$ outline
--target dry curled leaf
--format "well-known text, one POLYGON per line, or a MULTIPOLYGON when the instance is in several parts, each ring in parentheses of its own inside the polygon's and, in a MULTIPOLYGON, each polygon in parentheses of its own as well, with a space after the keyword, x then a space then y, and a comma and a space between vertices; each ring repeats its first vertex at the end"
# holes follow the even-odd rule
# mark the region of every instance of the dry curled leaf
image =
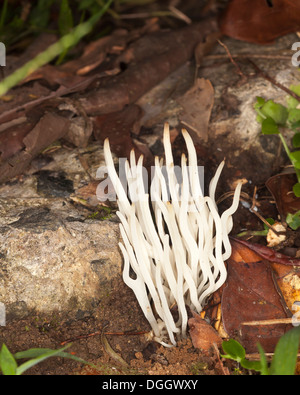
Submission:
POLYGON ((0 164, 0 182, 6 181, 13 177, 23 173, 34 157, 43 149, 50 145, 54 141, 59 139, 65 135, 68 130, 70 124, 69 120, 56 114, 46 113, 32 129, 23 139, 24 148, 0 164))
POLYGON ((215 329, 197 314, 193 311, 193 318, 188 319, 189 331, 192 340, 193 346, 200 349, 205 352, 208 352, 213 346, 215 343, 218 347, 222 345, 222 340, 215 329))
POLYGON ((208 137, 208 126, 214 102, 214 89, 210 81, 203 78, 198 78, 193 87, 186 92, 181 98, 177 99, 183 109, 180 115, 180 121, 192 134, 196 142, 207 141, 208 137))

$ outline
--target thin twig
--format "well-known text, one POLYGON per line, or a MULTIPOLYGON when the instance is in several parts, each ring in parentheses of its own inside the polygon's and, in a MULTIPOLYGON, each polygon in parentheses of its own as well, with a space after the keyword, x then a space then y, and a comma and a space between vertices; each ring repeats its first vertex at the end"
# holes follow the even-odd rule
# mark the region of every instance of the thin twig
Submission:
MULTIPOLYGON (((285 55, 265 54, 254 54, 247 53, 243 54, 231 54, 231 58, 236 59, 234 58, 245 59, 259 59, 278 60, 289 60, 291 59, 291 55, 285 55)), ((228 55, 226 54, 211 54, 209 55, 205 55, 204 58, 209 60, 228 59, 228 55)))
POLYGON ((237 63, 233 58, 226 44, 225 44, 220 40, 218 40, 218 42, 225 50, 231 62, 235 67, 236 69, 238 74, 244 79, 248 78, 247 77, 242 71, 238 64, 237 63))
POLYGON ((280 232, 278 231, 267 221, 255 210, 256 206, 256 200, 257 186, 255 186, 252 201, 252 205, 249 210, 250 212, 254 214, 270 229, 278 236, 279 236, 285 232, 280 232))
POLYGON ((274 78, 270 76, 265 72, 258 67, 251 59, 248 59, 248 60, 260 76, 261 76, 279 88, 284 91, 297 100, 300 101, 300 96, 283 85, 275 80, 274 78))
MULTIPOLYGON (((254 361, 260 361, 261 359, 261 355, 258 353, 255 353, 251 354, 246 354, 246 359, 254 361)), ((266 358, 270 361, 271 361, 274 355, 274 353, 265 353, 266 358)), ((300 353, 299 354, 298 352, 297 357, 300 357, 300 353)))
POLYGON ((293 318, 291 317, 287 318, 275 319, 266 320, 252 321, 246 322, 242 322, 241 325, 248 326, 272 325, 283 324, 292 324, 293 322, 293 318))

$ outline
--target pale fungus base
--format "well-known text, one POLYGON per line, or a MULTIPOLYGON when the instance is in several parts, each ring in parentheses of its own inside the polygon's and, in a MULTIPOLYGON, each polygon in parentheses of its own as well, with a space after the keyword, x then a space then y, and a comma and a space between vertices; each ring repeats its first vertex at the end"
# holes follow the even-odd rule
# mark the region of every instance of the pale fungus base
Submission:
POLYGON ((182 131, 188 151, 188 159, 182 154, 180 174, 175 174, 168 124, 164 129, 165 169, 159 159, 155 158, 154 176, 151 182, 150 195, 146 192, 143 177, 142 155, 137 162, 133 151, 130 160, 126 161, 125 170, 128 188, 128 196, 115 169, 108 139, 104 142, 104 153, 108 174, 115 189, 119 208, 120 229, 123 241, 120 246, 124 259, 123 280, 133 291, 145 316, 151 325, 154 339, 165 346, 174 346, 178 340, 186 337, 188 316, 186 306, 192 310, 200 313, 208 297, 223 285, 226 280, 227 272, 224 262, 231 254, 231 247, 228 236, 233 226, 232 215, 238 207, 242 183, 237 184, 231 207, 219 215, 215 199, 216 188, 224 163, 220 164, 209 186, 209 195, 204 197, 200 182, 196 152, 192 139, 186 130, 182 131), (176 304, 179 318, 174 318, 170 310, 176 304))

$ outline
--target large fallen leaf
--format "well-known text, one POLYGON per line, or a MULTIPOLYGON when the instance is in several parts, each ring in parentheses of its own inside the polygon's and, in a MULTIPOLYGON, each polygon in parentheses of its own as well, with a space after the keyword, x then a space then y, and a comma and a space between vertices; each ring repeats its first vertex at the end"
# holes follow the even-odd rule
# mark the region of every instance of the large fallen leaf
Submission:
POLYGON ((264 325, 249 326, 242 324, 246 322, 270 320, 287 318, 292 316, 277 285, 272 268, 269 261, 268 261, 246 246, 242 244, 232 240, 232 254, 228 262, 228 275, 227 286, 224 288, 222 298, 222 317, 224 328, 228 335, 239 340, 248 352, 257 352, 257 342, 261 344, 266 352, 273 352, 278 339, 292 326, 288 324, 264 325))
POLYGON ((295 313, 299 310, 297 306, 300 300, 300 259, 294 259, 275 251, 270 248, 261 245, 233 238, 231 239, 251 250, 269 262, 272 268, 276 278, 276 285, 279 287, 285 302, 288 308, 291 312, 295 313))
POLYGON ((298 31, 300 27, 300 0, 232 0, 228 5, 221 19, 220 26, 222 33, 230 37, 241 40, 262 44, 271 42, 275 39, 286 34, 298 31))

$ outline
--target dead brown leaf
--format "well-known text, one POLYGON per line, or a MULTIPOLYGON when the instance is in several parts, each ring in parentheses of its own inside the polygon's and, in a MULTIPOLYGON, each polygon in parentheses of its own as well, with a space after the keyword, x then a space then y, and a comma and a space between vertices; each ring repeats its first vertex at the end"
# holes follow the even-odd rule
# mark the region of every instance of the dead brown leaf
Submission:
MULTIPOLYGON (((142 153, 133 142, 131 134, 134 130, 137 135, 140 127, 140 122, 143 112, 139 106, 135 105, 131 105, 123 110, 118 112, 95 117, 94 120, 94 137, 98 140, 102 142, 108 137, 110 141, 110 145, 113 153, 120 158, 129 158, 131 149, 135 149, 137 157, 142 153)), ((152 154, 151 157, 145 158, 147 160, 152 159, 152 154)))
POLYGON ((34 157, 43 149, 50 145, 54 141, 59 139, 65 135, 70 125, 70 121, 54 113, 46 113, 34 127, 25 137, 23 141, 25 148, 21 151, 18 152, 13 156, 9 158, 0 165, 0 182, 4 182, 17 175, 23 173, 34 157))
POLYGON ((23 140, 26 135, 30 132, 34 126, 34 124, 30 122, 24 122, 19 125, 15 125, 8 128, 1 132, 0 133, 0 157, 2 162, 13 156, 25 147, 23 140))
POLYGON ((221 346, 222 340, 215 329, 197 314, 193 311, 193 318, 188 319, 189 331, 192 340, 193 346, 200 349, 205 352, 207 352, 212 348, 215 343, 217 347, 221 346))
POLYGON ((266 181, 266 185, 269 190, 274 198, 279 213, 282 221, 285 221, 287 214, 289 213, 293 214, 300 210, 300 198, 295 196, 293 192, 293 186, 297 180, 294 173, 284 172, 271 177, 266 181))
POLYGON ((233 240, 238 243, 253 251, 262 258, 265 259, 270 262, 277 263, 281 265, 294 266, 300 266, 300 259, 294 258, 292 258, 288 256, 273 250, 273 249, 260 244, 252 243, 244 240, 238 239, 231 237, 231 240, 233 240))
POLYGON ((210 81, 203 78, 198 78, 193 87, 186 92, 182 97, 177 100, 183 108, 180 118, 181 123, 193 134, 193 137, 196 142, 207 141, 208 137, 208 126, 214 102, 214 89, 210 81))

